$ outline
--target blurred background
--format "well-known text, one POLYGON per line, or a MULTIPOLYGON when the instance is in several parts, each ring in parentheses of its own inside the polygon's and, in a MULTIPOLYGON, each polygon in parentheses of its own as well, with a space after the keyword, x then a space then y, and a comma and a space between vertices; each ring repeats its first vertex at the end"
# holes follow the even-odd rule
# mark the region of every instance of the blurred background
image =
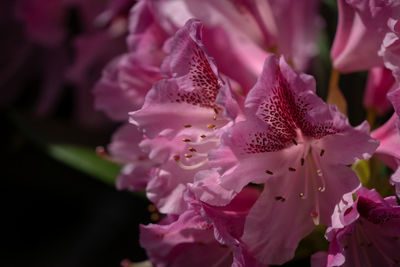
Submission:
MULTIPOLYGON (((117 191, 113 181, 119 170, 119 166, 96 155, 96 146, 106 146, 117 125, 93 108, 92 90, 104 67, 112 58, 125 51, 129 11, 135 0, 2 0, 0 11, 0 28, 2 35, 0 58, 0 117, 2 148, 1 158, 2 186, 1 198, 3 227, 1 236, 5 249, 0 260, 0 266, 120 266, 121 260, 142 261, 146 259, 145 251, 138 245, 138 225, 151 222, 148 202, 143 195, 117 191)), ((309 73, 316 76, 319 96, 326 98, 330 71, 329 51, 336 28, 337 10, 335 1, 323 0, 319 9, 326 23, 319 39, 320 54, 313 60, 309 73)), ((358 124, 366 117, 362 105, 362 94, 365 86, 366 72, 341 76, 340 87, 346 98, 353 104, 347 107, 352 125, 358 124)), ((309 266, 308 258, 297 260, 286 266, 309 266)))

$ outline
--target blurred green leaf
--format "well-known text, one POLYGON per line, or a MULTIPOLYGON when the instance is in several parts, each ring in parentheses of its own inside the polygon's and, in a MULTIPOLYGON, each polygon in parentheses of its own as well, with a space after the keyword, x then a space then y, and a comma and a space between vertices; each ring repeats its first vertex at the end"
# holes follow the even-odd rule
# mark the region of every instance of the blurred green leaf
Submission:
POLYGON ((335 0, 323 0, 322 3, 327 6, 331 9, 337 12, 338 7, 337 6, 337 1, 335 0))
POLYGON ((363 159, 358 161, 352 165, 352 168, 356 173, 360 181, 363 186, 367 186, 369 184, 371 177, 371 175, 370 166, 366 160, 363 159))
POLYGON ((116 177, 120 171, 120 166, 114 163, 108 161, 100 157, 95 153, 93 149, 84 147, 65 144, 47 144, 47 150, 48 154, 55 159, 62 162, 67 165, 73 168, 83 172, 95 178, 97 178, 107 184, 114 186, 116 177))
MULTIPOLYGON (((94 148, 87 147, 69 144, 55 144, 47 140, 45 136, 40 135, 36 129, 30 124, 28 120, 15 111, 9 111, 7 114, 8 119, 34 144, 40 149, 47 153, 50 157, 67 165, 77 170, 87 174, 96 179, 103 182, 108 185, 115 187, 115 179, 120 172, 121 166, 112 162, 108 161, 97 155, 94 148)), ((142 197, 145 197, 145 191, 137 193, 132 194, 142 197)))

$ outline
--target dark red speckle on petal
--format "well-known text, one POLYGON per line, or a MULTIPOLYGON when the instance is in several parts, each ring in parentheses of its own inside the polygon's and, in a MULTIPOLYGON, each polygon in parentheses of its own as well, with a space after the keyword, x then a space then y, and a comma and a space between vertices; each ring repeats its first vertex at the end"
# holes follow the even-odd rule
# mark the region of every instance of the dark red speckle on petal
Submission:
POLYGON ((192 58, 190 63, 189 78, 191 80, 194 87, 192 91, 181 91, 177 93, 177 97, 175 101, 180 103, 182 102, 202 107, 211 108, 217 108, 215 102, 218 93, 221 86, 221 84, 211 68, 210 64, 206 57, 205 53, 199 47, 195 47, 194 49, 192 58))
POLYGON ((288 83, 279 71, 276 75, 277 81, 276 85, 272 90, 272 95, 261 104, 258 109, 259 116, 266 124, 266 130, 263 132, 257 132, 251 135, 245 149, 246 153, 259 153, 277 151, 294 144, 297 136, 296 129, 300 129, 303 135, 317 139, 324 137, 324 136, 337 133, 337 130, 333 127, 332 122, 326 122, 314 124, 307 120, 306 114, 313 108, 295 94, 288 83))

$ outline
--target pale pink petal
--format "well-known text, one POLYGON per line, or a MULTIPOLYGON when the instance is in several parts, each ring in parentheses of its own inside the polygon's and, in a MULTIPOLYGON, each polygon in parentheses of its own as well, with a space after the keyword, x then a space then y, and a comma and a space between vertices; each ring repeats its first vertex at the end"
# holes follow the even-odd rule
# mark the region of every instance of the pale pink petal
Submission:
POLYGON ((150 261, 158 266, 204 266, 229 266, 232 262, 231 249, 223 246, 214 239, 212 224, 207 223, 202 217, 193 211, 189 210, 180 216, 176 221, 163 225, 156 225, 152 224, 147 226, 141 226, 140 243, 146 250, 150 261), (199 260, 193 261, 194 258, 199 260))
POLYGON ((135 62, 130 55, 123 55, 110 62, 104 70, 101 79, 96 85, 93 92, 95 96, 95 108, 104 111, 111 119, 119 121, 126 121, 128 117, 128 113, 138 109, 143 105, 145 96, 150 89, 153 83, 162 78, 158 68, 152 67, 145 68, 135 62))
POLYGON ((397 114, 393 114, 391 118, 383 125, 377 129, 372 132, 371 136, 376 139, 380 141, 380 144, 376 152, 375 156, 383 161, 393 169, 397 169, 398 163, 400 159, 400 133, 399 129, 396 124, 397 124, 399 119, 397 114))
POLYGON ((383 59, 379 57, 378 52, 385 35, 387 27, 386 25, 388 20, 396 11, 399 7, 395 5, 395 1, 390 1, 383 3, 378 3, 374 1, 354 1, 338 0, 339 10, 339 16, 338 27, 331 52, 331 56, 335 68, 342 72, 349 72, 367 70, 374 67, 383 65, 383 59))
POLYGON ((381 47, 379 53, 383 58, 384 63, 386 67, 392 71, 398 82, 400 81, 400 37, 399 39, 400 28, 399 30, 400 25, 398 19, 398 13, 388 20, 389 31, 386 34, 382 42, 381 47))

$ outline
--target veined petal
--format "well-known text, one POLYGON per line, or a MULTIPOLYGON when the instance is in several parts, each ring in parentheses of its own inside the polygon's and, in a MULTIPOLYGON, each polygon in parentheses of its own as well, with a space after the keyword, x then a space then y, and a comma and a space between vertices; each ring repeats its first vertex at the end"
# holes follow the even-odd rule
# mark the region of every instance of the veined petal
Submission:
POLYGON ((248 246, 249 251, 261 262, 265 264, 282 264, 293 257, 299 241, 313 230, 314 226, 310 216, 311 211, 313 207, 311 201, 301 201, 298 194, 295 194, 295 188, 303 188, 303 183, 300 176, 296 177, 278 177, 270 179, 266 184, 262 193, 249 213, 245 223, 244 234, 242 239, 248 246), (284 200, 278 197, 286 192, 284 200), (288 188, 294 188, 289 191, 288 188))

